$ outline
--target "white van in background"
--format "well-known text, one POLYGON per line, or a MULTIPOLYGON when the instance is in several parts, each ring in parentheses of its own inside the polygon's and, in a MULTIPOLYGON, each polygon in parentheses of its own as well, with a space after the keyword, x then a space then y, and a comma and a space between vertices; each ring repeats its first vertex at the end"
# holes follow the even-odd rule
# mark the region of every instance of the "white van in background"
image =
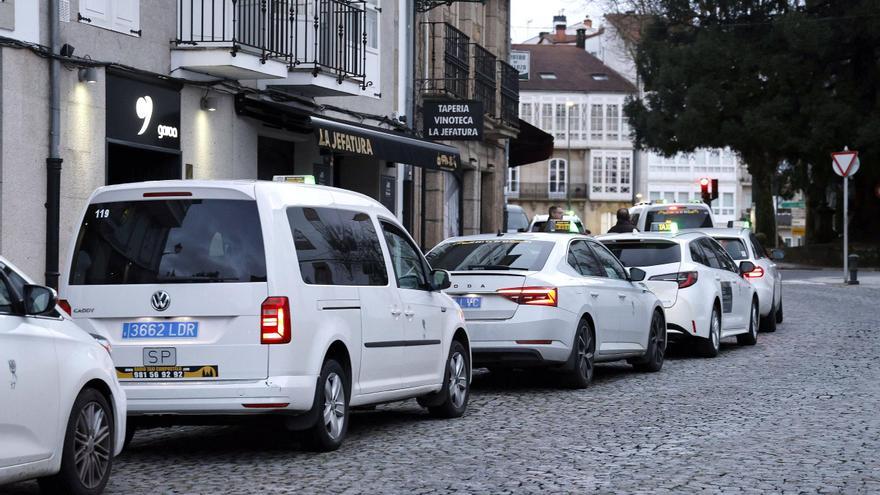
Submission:
POLYGON ((134 425, 147 416, 229 416, 263 414, 281 415, 289 429, 309 429, 315 450, 333 450, 341 444, 347 430, 350 407, 417 397, 436 416, 455 417, 464 413, 468 400, 471 367, 468 337, 460 308, 442 291, 450 284, 447 272, 430 269, 424 257, 394 216, 376 201, 357 193, 328 187, 257 181, 160 181, 98 188, 92 195, 70 252, 59 292, 73 318, 86 329, 111 341, 117 374, 128 396, 128 410, 134 425))

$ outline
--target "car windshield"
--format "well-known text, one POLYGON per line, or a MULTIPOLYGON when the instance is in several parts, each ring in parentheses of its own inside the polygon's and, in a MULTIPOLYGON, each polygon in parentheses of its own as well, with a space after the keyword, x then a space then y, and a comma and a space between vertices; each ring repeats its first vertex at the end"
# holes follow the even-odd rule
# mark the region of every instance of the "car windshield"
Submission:
POLYGON ((745 260, 749 258, 749 255, 747 249, 742 241, 736 238, 716 238, 716 241, 721 244, 730 256, 735 260, 745 260))
POLYGON ((517 240, 513 239, 484 239, 452 242, 438 246, 427 255, 427 259, 433 268, 451 271, 491 270, 507 270, 536 271, 542 269, 555 243, 547 241, 517 240))
POLYGON ((652 266, 670 263, 677 263, 681 261, 680 249, 678 244, 669 242, 606 242, 606 246, 626 267, 637 267, 652 266))
POLYGON ((650 230, 650 226, 654 223, 662 223, 671 222, 676 224, 678 229, 703 228, 712 228, 713 226, 708 210, 703 208, 670 206, 670 207, 646 212, 645 225, 645 230, 650 230))
POLYGON ((102 203, 89 205, 78 236, 70 273, 70 285, 93 285, 181 283, 266 282, 265 254, 260 222, 256 202, 248 200, 198 199, 175 200, 146 200, 102 203))

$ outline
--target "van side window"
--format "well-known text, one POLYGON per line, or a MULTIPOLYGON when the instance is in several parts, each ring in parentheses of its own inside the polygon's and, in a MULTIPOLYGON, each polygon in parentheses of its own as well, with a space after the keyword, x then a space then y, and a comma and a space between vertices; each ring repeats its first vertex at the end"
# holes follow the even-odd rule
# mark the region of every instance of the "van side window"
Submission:
POLYGON ((428 281, 428 271, 424 260, 419 251, 402 231, 393 225, 382 222, 382 226, 399 288, 410 289, 431 290, 428 281))
POLYGON ((305 284, 320 285, 382 286, 389 284, 387 272, 378 236, 371 218, 368 214, 350 210, 322 207, 290 207, 287 212, 302 277, 305 284))

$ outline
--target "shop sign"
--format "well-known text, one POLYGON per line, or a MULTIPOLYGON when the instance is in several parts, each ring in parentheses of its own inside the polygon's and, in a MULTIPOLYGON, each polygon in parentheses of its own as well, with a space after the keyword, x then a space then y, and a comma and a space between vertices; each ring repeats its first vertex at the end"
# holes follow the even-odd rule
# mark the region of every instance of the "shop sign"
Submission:
POLYGON ((424 135, 427 139, 448 141, 455 140, 483 140, 483 106, 482 102, 471 100, 464 101, 458 100, 428 100, 423 103, 423 112, 424 135))
POLYGON ((368 156, 374 156, 373 144, 371 138, 342 132, 318 128, 319 147, 326 148, 334 151, 351 153, 368 156))
POLYGON ((530 62, 530 51, 511 51, 510 54, 510 65, 518 71, 520 80, 529 80, 530 62))
POLYGON ((180 146, 180 96, 179 89, 168 85, 137 80, 111 73, 107 75, 106 92, 106 138, 132 143, 179 150, 180 146))

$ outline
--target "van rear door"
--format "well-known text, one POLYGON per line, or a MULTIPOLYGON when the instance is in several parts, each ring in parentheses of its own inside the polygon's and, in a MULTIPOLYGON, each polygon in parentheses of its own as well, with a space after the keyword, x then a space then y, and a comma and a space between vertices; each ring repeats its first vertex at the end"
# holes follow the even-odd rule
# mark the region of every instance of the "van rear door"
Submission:
POLYGON ((110 190, 95 196, 88 207, 79 230, 61 297, 67 300, 78 323, 110 340, 118 377, 123 381, 260 379, 267 377, 268 346, 261 344, 260 320, 261 306, 268 295, 264 234, 252 186, 237 188, 190 188, 170 190, 164 184, 160 190, 136 189, 110 190))

